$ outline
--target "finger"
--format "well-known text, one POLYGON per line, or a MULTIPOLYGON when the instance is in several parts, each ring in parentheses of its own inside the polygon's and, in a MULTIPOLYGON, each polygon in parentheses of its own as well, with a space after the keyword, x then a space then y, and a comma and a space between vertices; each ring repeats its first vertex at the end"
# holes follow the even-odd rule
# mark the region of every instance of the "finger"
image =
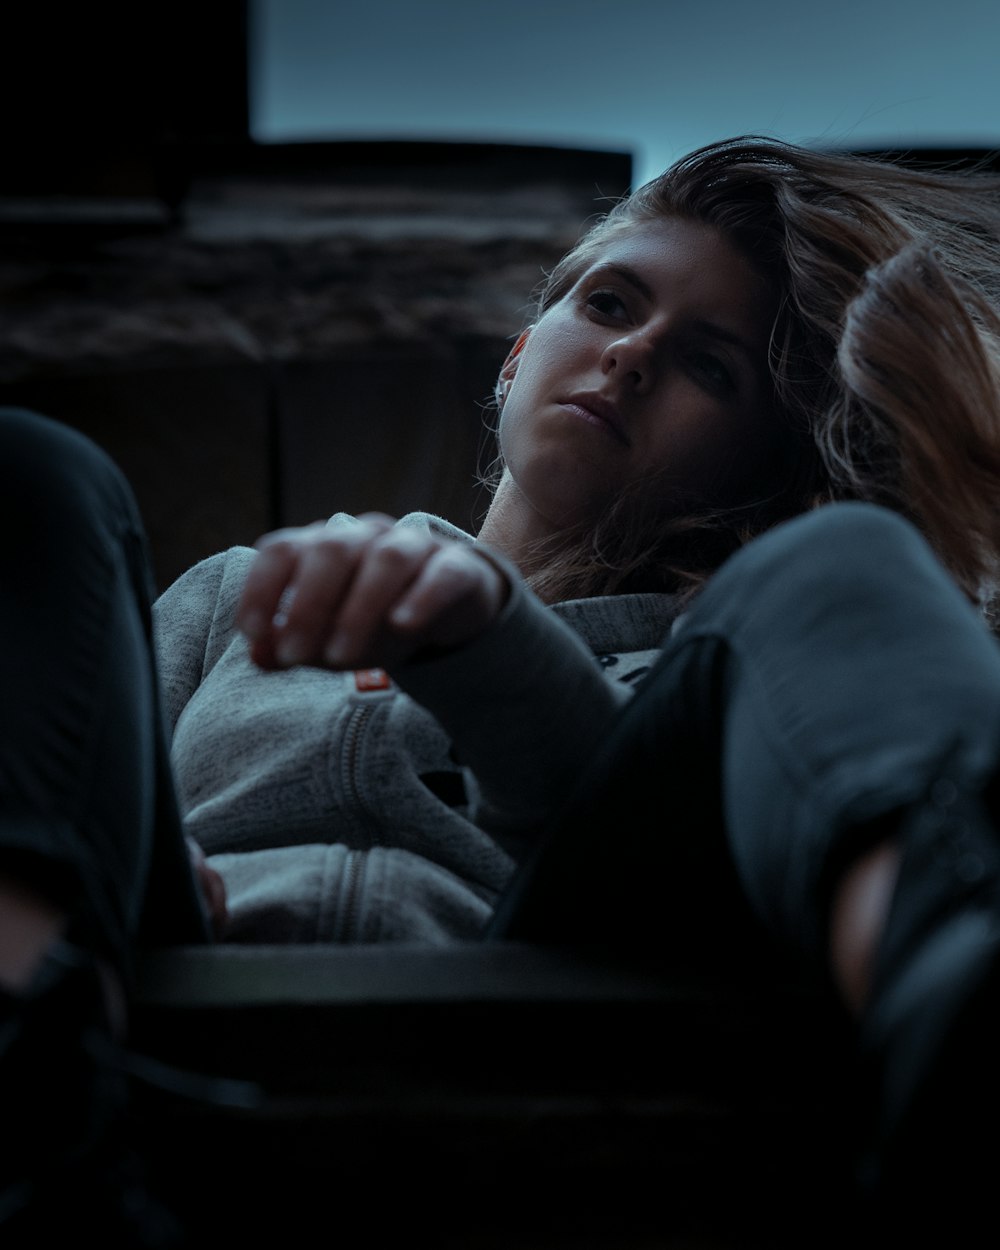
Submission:
POLYGON ((224 880, 217 870, 206 863, 202 867, 200 874, 203 890, 207 904, 214 936, 219 940, 223 937, 228 921, 228 910, 224 880))
POLYGON ((334 667, 346 667, 365 662, 372 656, 372 648, 385 633, 390 612, 436 550, 437 541, 421 531, 395 528, 370 544, 364 551, 347 594, 340 608, 324 651, 325 661, 334 667))
POLYGON ((305 529, 296 537, 301 551, 294 575, 281 600, 281 613, 275 620, 274 667, 286 667, 306 663, 323 664, 322 643, 331 633, 334 620, 365 550, 393 528, 396 522, 382 513, 369 513, 348 523, 336 523, 305 529))
POLYGON ((347 531, 314 540, 302 548, 293 579, 289 586, 284 615, 277 630, 275 652, 278 663, 283 666, 322 661, 322 645, 330 632, 332 623, 350 586, 369 540, 364 534, 347 531))
POLYGON ((312 551, 315 546, 331 545, 337 549, 342 545, 351 551, 373 535, 383 532, 392 520, 380 516, 365 525, 316 523, 310 526, 285 528, 263 536, 256 544, 258 552, 250 568, 237 613, 237 625, 249 639, 252 659, 262 667, 271 668, 298 662, 298 652, 303 649, 295 642, 295 635, 316 613, 309 595, 297 618, 291 610, 300 586, 302 562, 306 562, 308 576, 313 564, 312 551), (278 656, 278 645, 284 636, 288 639, 285 648, 286 658, 278 656), (292 620, 292 630, 288 632, 289 616, 292 620))
POLYGON ((509 593, 508 581, 497 568, 469 547, 449 543, 437 550, 391 612, 390 625, 402 634, 420 637, 421 645, 452 646, 468 640, 484 630, 498 615, 509 593))
POLYGON ((213 935, 217 939, 222 938, 228 919, 228 910, 224 884, 221 875, 204 861, 197 870, 198 882, 213 935))
POLYGON ((250 567, 237 611, 236 624, 251 642, 266 639, 270 636, 282 597, 294 575, 294 571, 303 545, 325 530, 325 526, 316 524, 311 526, 286 528, 262 536, 256 543, 257 553, 250 567))
POLYGON ((273 540, 259 549, 250 566, 237 610, 236 625, 252 643, 264 639, 270 635, 281 597, 293 576, 298 557, 298 549, 294 543, 280 540, 274 535, 273 540))
POLYGON ((215 937, 220 939, 228 920, 228 911, 224 881, 220 873, 208 864, 203 851, 199 844, 189 836, 185 837, 190 861, 202 894, 215 937))

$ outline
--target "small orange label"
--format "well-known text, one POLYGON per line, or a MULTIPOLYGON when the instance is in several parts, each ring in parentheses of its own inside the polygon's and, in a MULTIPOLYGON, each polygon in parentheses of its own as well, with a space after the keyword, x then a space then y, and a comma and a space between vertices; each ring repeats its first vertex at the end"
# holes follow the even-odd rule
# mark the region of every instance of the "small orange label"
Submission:
POLYGON ((364 692, 389 689, 391 685, 391 680, 385 670, 378 668, 369 668, 371 669, 355 670, 354 674, 356 689, 360 692, 364 692))

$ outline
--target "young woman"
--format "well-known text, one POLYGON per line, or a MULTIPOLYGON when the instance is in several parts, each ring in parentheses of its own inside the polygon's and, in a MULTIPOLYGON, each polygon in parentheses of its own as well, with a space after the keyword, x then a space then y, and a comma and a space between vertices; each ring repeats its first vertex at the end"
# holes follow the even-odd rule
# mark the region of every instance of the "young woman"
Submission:
POLYGON ((751 923, 803 958, 857 1013, 878 1107, 876 1141, 887 1189, 948 1120, 957 1077, 984 1031, 997 973, 997 841, 992 783, 1000 749, 1000 664, 986 625, 1000 540, 995 497, 1000 475, 1000 193, 995 180, 925 175, 760 140, 733 140, 694 153, 617 207, 554 270, 497 386, 502 474, 477 541, 432 518, 366 517, 281 533, 198 565, 157 606, 157 647, 174 747, 167 766, 148 648, 137 526, 115 475, 75 438, 16 415, 6 419, 19 468, 4 498, 11 608, 3 818, 6 981, 37 1003, 61 933, 123 973, 135 941, 191 940, 205 930, 174 807, 175 783, 186 828, 210 855, 195 876, 218 928, 235 938, 440 941, 482 933, 499 898, 492 931, 668 953, 681 932, 725 957, 751 923), (590 788, 554 822, 582 774, 590 788), (42 514, 14 544, 14 519, 42 514))
POLYGON ((766 338, 775 312, 770 292, 751 264, 710 227, 678 219, 641 224, 605 247, 571 296, 559 301, 519 343, 503 368, 500 438, 505 468, 476 546, 439 523, 413 517, 397 527, 378 517, 270 536, 258 554, 238 550, 200 566, 167 593, 158 609, 159 651, 173 734, 173 759, 188 827, 228 882, 231 934, 252 939, 372 941, 477 937, 532 830, 563 802, 640 671, 648 669, 677 609, 672 580, 655 574, 638 593, 618 594, 582 579, 542 595, 564 601, 552 609, 527 595, 514 568, 543 576, 555 536, 591 532, 613 499, 654 482, 658 512, 643 519, 647 542, 660 520, 677 512, 680 492, 725 503, 768 475, 780 434, 772 421, 766 338), (660 339, 671 344, 663 386, 630 381, 660 339), (632 294, 620 274, 635 275, 643 334, 632 333, 618 305, 632 294), (391 670, 392 680, 371 675, 373 665, 391 670))

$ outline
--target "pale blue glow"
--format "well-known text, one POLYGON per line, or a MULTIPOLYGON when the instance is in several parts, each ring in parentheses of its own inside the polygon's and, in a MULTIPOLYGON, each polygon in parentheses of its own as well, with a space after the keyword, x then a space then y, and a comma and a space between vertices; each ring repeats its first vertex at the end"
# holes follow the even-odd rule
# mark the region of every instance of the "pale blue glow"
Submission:
POLYGON ((632 150, 640 180, 651 176, 679 155, 703 143, 735 133, 765 133, 799 142, 858 147, 920 144, 1000 146, 1000 5, 994 0, 952 0, 946 5, 923 6, 911 0, 842 0, 828 7, 803 0, 543 0, 361 0, 356 7, 330 0, 254 0, 252 5, 251 127, 258 141, 359 138, 423 138, 515 141, 632 150))

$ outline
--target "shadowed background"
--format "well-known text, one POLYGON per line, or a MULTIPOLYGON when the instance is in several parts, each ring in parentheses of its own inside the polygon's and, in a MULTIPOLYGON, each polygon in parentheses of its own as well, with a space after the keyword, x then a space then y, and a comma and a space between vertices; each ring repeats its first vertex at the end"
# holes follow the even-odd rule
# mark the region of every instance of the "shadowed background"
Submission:
POLYGON ((1000 10, 980 0, 957 0, 944 15, 892 0, 867 11, 855 0, 834 9, 784 1, 695 7, 649 0, 484 4, 442 0, 377 0, 363 6, 295 0, 215 0, 209 5, 160 2, 142 6, 37 4, 8 18, 6 43, 14 69, 1 83, 4 156, 0 179, 0 401, 36 407, 83 429, 109 450, 133 481, 150 532, 161 586, 199 557, 280 524, 306 522, 339 510, 428 508, 470 528, 485 506, 476 473, 491 461, 488 401, 499 364, 528 314, 530 292, 595 211, 690 148, 728 134, 755 130, 826 147, 919 150, 924 157, 979 156, 997 142, 1000 90, 994 65, 1000 10))

